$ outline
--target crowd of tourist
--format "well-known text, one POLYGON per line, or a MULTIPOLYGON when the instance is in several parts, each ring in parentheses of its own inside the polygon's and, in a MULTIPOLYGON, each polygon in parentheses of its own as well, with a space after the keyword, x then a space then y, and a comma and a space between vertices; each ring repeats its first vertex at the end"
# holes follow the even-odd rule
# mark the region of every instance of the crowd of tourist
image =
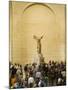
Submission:
POLYGON ((54 86, 59 86, 66 85, 66 63, 62 61, 61 62, 53 61, 50 60, 48 63, 41 63, 38 65, 35 63, 23 65, 17 64, 16 63, 14 64, 10 63, 9 66, 9 80, 10 88, 32 88, 39 87, 54 86))

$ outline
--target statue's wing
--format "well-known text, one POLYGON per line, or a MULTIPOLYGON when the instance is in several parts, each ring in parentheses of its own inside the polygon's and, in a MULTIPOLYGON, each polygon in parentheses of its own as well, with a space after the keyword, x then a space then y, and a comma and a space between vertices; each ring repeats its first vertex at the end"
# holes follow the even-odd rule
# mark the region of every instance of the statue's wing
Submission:
POLYGON ((41 36, 41 40, 45 34, 45 33, 41 36))
POLYGON ((33 38, 37 40, 38 39, 34 34, 33 38))
POLYGON ((44 35, 42 35, 40 39, 42 39, 44 35))

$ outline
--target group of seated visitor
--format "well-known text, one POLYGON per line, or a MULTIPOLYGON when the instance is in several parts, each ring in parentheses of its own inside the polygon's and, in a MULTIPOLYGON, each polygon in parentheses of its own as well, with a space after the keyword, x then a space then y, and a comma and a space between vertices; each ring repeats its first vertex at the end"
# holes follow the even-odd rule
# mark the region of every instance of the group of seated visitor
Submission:
POLYGON ((51 60, 47 63, 41 63, 38 65, 35 63, 23 65, 17 64, 16 63, 14 64, 10 63, 9 66, 9 78, 10 88, 32 88, 39 87, 54 86, 59 86, 66 85, 66 63, 62 61, 61 62, 55 61, 51 61, 51 60))

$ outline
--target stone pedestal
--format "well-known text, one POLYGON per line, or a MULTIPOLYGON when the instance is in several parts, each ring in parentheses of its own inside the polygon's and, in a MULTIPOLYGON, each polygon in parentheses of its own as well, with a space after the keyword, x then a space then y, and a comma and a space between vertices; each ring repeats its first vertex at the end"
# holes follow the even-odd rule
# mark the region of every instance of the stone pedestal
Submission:
POLYGON ((43 64, 44 62, 44 58, 42 54, 38 54, 39 58, 39 64, 43 64))
POLYGON ((38 65, 44 63, 44 58, 42 54, 38 54, 37 52, 37 54, 34 58, 34 59, 33 63, 37 63, 38 65))

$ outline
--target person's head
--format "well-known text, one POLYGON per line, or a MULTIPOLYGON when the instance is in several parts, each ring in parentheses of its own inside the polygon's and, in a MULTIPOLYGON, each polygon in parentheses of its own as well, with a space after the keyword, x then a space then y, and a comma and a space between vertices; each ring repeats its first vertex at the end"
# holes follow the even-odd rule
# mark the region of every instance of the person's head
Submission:
POLYGON ((42 82, 41 81, 40 87, 44 87, 44 83, 42 82))

